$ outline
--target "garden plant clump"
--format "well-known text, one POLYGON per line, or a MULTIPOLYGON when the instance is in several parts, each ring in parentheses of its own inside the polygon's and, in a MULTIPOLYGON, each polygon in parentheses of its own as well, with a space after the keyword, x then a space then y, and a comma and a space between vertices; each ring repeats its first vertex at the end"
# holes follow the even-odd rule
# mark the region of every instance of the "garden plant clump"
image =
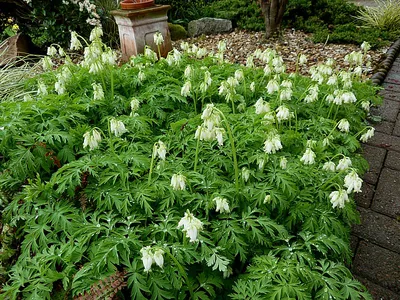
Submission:
MULTIPOLYGON (((52 59, 67 51, 51 47, 43 63, 46 73, 26 81, 27 95, 20 99, 5 100, 0 104, 1 204, 2 208, 1 249, 2 298, 53 299, 57 297, 153 299, 371 299, 364 287, 354 279, 345 264, 350 262, 349 233, 351 224, 358 221, 353 194, 361 191, 361 174, 368 168, 359 151, 361 143, 373 136, 373 129, 366 122, 369 107, 378 101, 375 87, 365 80, 364 67, 368 44, 364 43, 361 51, 348 54, 349 70, 337 70, 332 59, 310 70, 310 77, 286 73, 282 58, 272 49, 249 54, 246 67, 224 61, 225 44, 221 41, 215 54, 183 42, 181 51, 174 49, 165 60, 149 49, 118 68, 115 53, 100 42, 101 30, 95 29, 90 36, 91 43, 87 44, 74 32, 70 48, 77 49, 86 44, 81 64, 73 64, 67 55, 62 66, 53 70, 52 59), (265 61, 265 69, 253 67, 257 60, 265 61)), ((308 59, 299 53, 298 67, 308 59)), ((162 37, 156 34, 155 43, 162 43, 162 37)))

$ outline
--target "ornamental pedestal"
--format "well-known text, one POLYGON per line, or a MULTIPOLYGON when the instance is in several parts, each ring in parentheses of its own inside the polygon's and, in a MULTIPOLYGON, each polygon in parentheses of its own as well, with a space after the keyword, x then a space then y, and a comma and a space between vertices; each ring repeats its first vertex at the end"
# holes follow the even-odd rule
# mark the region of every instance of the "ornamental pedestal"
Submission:
POLYGON ((135 56, 144 52, 145 45, 149 47, 158 54, 158 49, 154 41, 154 34, 160 32, 164 39, 164 43, 160 47, 161 56, 166 57, 168 53, 172 48, 170 34, 167 21, 168 19, 167 12, 170 7, 169 5, 156 5, 142 9, 128 10, 115 10, 110 12, 114 17, 118 26, 122 53, 122 60, 126 62, 131 56, 135 56))

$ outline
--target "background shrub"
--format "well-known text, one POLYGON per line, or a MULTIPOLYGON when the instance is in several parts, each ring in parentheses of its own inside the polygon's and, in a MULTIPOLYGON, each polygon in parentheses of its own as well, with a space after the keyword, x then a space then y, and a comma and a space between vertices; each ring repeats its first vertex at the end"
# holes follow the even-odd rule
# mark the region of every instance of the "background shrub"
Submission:
POLYGON ((11 16, 15 23, 19 25, 20 31, 30 36, 34 44, 44 49, 52 43, 60 44, 62 46, 68 45, 71 31, 76 31, 84 37, 88 37, 90 32, 94 25, 101 23, 103 25, 104 37, 104 41, 110 45, 117 45, 119 40, 117 28, 112 16, 110 16, 109 11, 118 7, 118 1, 114 0, 97 0, 81 1, 69 0, 65 1, 61 0, 34 0, 30 1, 16 0, 0 0, 0 39, 8 37, 4 32, 5 28, 9 25, 7 21, 11 16), (82 6, 82 3, 87 3, 86 7, 82 6))

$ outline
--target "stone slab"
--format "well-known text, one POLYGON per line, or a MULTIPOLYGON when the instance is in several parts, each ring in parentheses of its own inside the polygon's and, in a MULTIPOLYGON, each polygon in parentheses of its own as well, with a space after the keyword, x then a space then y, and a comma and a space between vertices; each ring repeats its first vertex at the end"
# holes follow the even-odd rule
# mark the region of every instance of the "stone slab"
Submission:
POLYGON ((368 242, 361 240, 359 244, 353 264, 353 273, 369 280, 395 293, 400 293, 400 254, 391 251, 368 242))
POLYGON ((362 187, 362 192, 360 193, 355 193, 355 200, 357 205, 365 208, 369 208, 371 206, 372 200, 374 196, 375 190, 375 186, 368 183, 364 181, 362 187))
POLYGON ((393 69, 388 73, 386 78, 385 79, 385 84, 386 82, 388 83, 400 85, 400 73, 398 69, 396 68, 397 69, 393 69))
POLYGON ((206 17, 196 20, 190 21, 188 25, 188 36, 195 37, 203 34, 206 35, 216 34, 223 33, 232 32, 232 21, 227 19, 211 18, 206 17))
POLYGON ((353 258, 355 256, 357 249, 359 241, 359 238, 355 235, 351 234, 350 237, 350 247, 353 254, 353 258))
POLYGON ((392 169, 400 171, 400 153, 398 152, 392 151, 388 151, 387 158, 386 156, 385 162, 385 166, 392 169))
POLYGON ((374 125, 374 127, 377 132, 380 132, 391 135, 395 126, 395 123, 387 121, 383 121, 374 125))
POLYGON ((367 279, 359 276, 355 276, 355 278, 363 284, 367 289, 373 298, 375 300, 399 300, 400 298, 400 294, 392 292, 392 291, 388 289, 374 283, 373 283, 367 279))
POLYGON ((360 212, 361 224, 352 226, 352 233, 361 238, 379 245, 385 248, 395 252, 400 253, 400 222, 394 219, 371 210, 360 207, 358 207, 358 211, 360 212))
POLYGON ((385 82, 382 86, 385 90, 389 91, 393 91, 399 93, 400 93, 400 85, 391 83, 386 83, 386 80, 385 82))
POLYGON ((395 101, 400 101, 400 94, 398 92, 386 90, 383 90, 379 92, 379 95, 383 97, 385 99, 395 101))
POLYGON ((376 132, 374 136, 368 142, 368 144, 377 147, 383 148, 387 150, 391 150, 395 151, 400 152, 400 137, 390 135, 379 132, 376 132))
POLYGON ((363 145, 363 154, 364 158, 368 161, 369 165, 369 169, 365 175, 364 173, 364 180, 372 184, 376 184, 386 155, 386 151, 384 148, 376 147, 368 145, 363 145))
POLYGON ((383 121, 386 121, 395 122, 400 108, 400 102, 384 99, 383 104, 377 107, 372 107, 371 110, 371 114, 381 116, 383 121))
POLYGON ((398 218, 400 215, 400 171, 393 170, 388 168, 383 168, 377 187, 372 203, 371 207, 374 211, 382 213, 393 218, 398 218))
POLYGON ((400 136, 400 116, 398 115, 394 128, 392 134, 398 136, 400 136))

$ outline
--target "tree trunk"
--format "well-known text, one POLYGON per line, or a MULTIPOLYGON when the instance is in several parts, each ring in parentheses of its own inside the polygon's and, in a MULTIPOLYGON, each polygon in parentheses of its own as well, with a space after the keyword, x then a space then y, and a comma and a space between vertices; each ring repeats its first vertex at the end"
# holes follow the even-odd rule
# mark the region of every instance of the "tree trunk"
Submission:
POLYGON ((269 38, 275 34, 280 28, 281 24, 288 0, 259 0, 260 5, 264 16, 266 33, 266 38, 269 38))

